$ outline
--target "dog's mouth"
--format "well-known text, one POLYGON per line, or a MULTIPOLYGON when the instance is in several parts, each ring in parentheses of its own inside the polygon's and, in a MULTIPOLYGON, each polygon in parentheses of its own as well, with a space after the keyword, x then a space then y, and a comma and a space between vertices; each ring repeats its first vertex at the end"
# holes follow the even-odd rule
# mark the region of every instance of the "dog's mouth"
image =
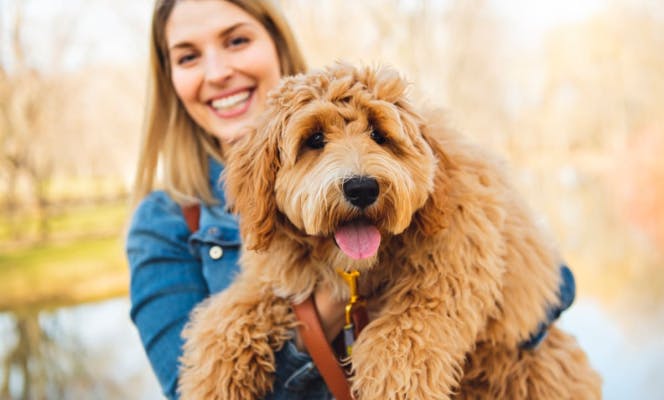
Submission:
POLYGON ((362 219, 358 219, 343 224, 338 227, 334 234, 335 240, 342 252, 352 259, 357 260, 369 258, 375 256, 378 250, 381 240, 381 235, 378 229, 369 221, 362 219))

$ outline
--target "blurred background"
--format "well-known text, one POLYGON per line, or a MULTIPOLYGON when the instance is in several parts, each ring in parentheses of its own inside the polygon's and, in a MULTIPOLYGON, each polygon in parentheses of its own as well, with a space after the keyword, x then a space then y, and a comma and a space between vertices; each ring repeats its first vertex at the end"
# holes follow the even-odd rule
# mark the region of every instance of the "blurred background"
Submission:
MULTIPOLYGON (((413 84, 412 93, 420 102, 445 108, 450 125, 506 158, 519 188, 543 222, 551 229, 566 260, 574 269, 579 287, 577 301, 560 322, 577 337, 604 378, 605 399, 662 399, 664 395, 664 153, 664 3, 660 0, 280 0, 312 67, 320 67, 337 60, 397 66, 413 84)), ((0 0, 0 399, 160 399, 160 392, 128 315, 128 270, 123 252, 124 231, 129 217, 128 199, 143 115, 151 0, 0 0)))

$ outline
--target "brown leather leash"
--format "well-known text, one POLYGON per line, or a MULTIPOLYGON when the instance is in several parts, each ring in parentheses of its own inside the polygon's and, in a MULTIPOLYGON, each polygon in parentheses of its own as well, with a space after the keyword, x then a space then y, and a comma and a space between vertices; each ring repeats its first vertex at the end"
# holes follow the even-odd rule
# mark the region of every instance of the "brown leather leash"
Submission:
MULTIPOLYGON (((313 294, 302 303, 293 305, 293 309, 297 318, 301 323, 298 327, 298 331, 305 346, 329 389, 337 400, 353 400, 347 376, 350 372, 342 367, 332 348, 328 342, 322 329, 313 294)), ((349 286, 350 292, 350 298, 345 310, 345 325, 343 331, 343 337, 345 357, 349 358, 352 354, 353 346, 357 337, 368 322, 368 315, 366 309, 366 302, 359 295, 357 289, 357 279, 360 273, 356 271, 346 272, 339 269, 339 273, 349 286)))
POLYGON ((303 342, 308 352, 319 371, 329 389, 337 400, 353 400, 349 385, 345 373, 326 338, 321 326, 320 321, 313 297, 313 295, 303 302, 292 306, 297 319, 302 323, 298 326, 298 331, 303 342))

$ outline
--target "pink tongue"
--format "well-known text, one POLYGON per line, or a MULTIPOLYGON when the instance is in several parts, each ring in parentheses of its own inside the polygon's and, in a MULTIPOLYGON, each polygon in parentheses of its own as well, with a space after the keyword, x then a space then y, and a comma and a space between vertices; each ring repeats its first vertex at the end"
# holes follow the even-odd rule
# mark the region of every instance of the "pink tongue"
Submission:
POLYGON ((381 239, 380 233, 376 227, 365 222, 353 222, 339 228, 335 233, 335 240, 342 251, 352 259, 362 259, 376 255, 381 239))

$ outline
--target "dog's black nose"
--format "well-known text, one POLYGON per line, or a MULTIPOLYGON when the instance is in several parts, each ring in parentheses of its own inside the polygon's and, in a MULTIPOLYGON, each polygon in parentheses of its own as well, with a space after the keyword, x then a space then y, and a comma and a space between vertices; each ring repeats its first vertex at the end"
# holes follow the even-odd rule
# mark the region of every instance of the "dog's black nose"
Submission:
POLYGON ((379 191, 379 186, 377 180, 373 178, 364 176, 357 177, 354 177, 347 180, 343 183, 343 190, 345 198, 352 204, 360 208, 365 208, 374 203, 378 197, 379 191))

